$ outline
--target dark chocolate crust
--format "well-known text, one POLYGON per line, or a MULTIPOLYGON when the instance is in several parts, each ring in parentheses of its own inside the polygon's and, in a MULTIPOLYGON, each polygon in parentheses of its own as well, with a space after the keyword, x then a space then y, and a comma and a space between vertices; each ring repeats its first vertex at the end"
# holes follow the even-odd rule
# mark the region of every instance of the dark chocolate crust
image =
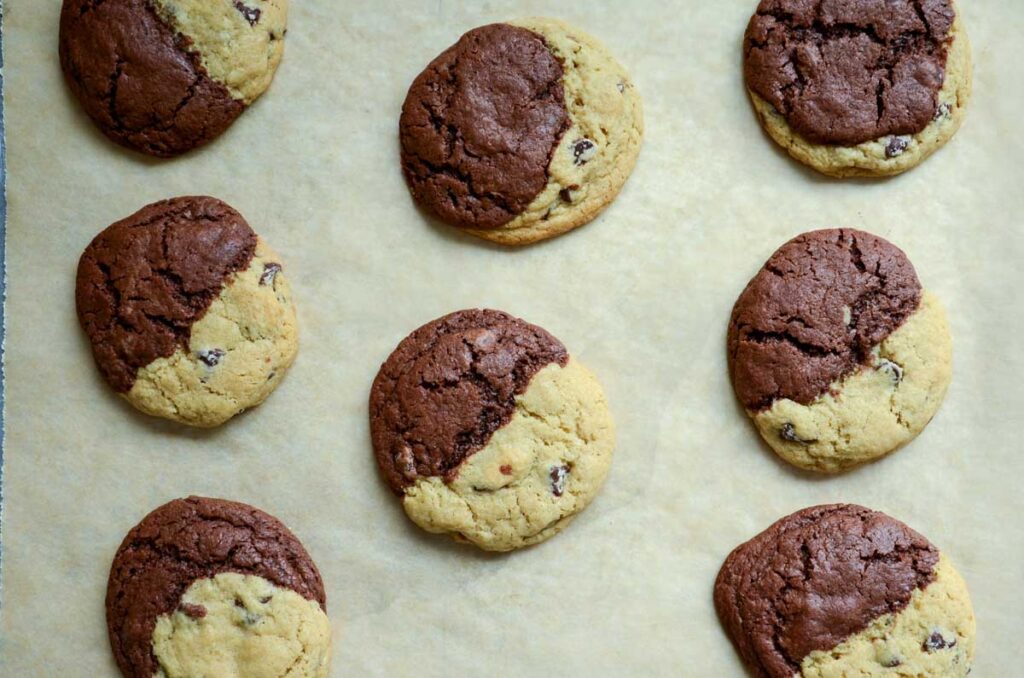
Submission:
POLYGON ((457 474, 460 463, 487 444, 495 430, 507 424, 515 410, 515 397, 524 393, 534 375, 549 364, 565 365, 569 359, 565 347, 545 330, 504 313, 491 310, 461 310, 427 324, 402 341, 380 369, 371 390, 369 406, 372 443, 381 472, 392 489, 398 494, 421 477, 439 476, 450 482, 457 474))
POLYGON ((189 52, 190 41, 178 33, 161 18, 149 0, 64 0, 60 21, 59 54, 66 82, 89 116, 106 136, 120 144, 157 157, 172 157, 205 143, 220 135, 245 109, 244 103, 233 98, 226 87, 209 76, 197 54, 189 52))
POLYGON ((778 249, 742 292, 733 309, 728 335, 728 358, 731 377, 737 396, 748 411, 767 410, 777 399, 789 399, 805 405, 829 391, 830 384, 872 363, 871 351, 903 323, 920 305, 921 287, 914 268, 901 249, 879 237, 857 230, 831 229, 801 234, 778 249))
POLYGON ((868 0, 762 0, 746 31, 744 43, 744 74, 748 88, 771 104, 797 133, 812 143, 850 146, 891 135, 913 135, 923 130, 935 117, 945 76, 945 67, 955 11, 950 0, 889 0, 885 3, 868 0))
POLYGON ((404 104, 400 121, 401 159, 404 174, 415 201, 454 227, 494 229, 508 222, 524 211, 548 183, 548 164, 570 123, 564 100, 562 63, 549 51, 542 37, 528 30, 504 24, 493 24, 472 30, 434 60, 413 82, 404 104))
POLYGON ((828 651, 881 616, 903 610, 915 591, 932 583, 940 552, 924 538, 901 522, 879 512, 853 505, 827 505, 805 509, 780 520, 756 537, 735 549, 723 564, 714 587, 714 602, 721 621, 745 663, 757 677, 788 678, 799 673, 800 662, 813 651, 828 651))
POLYGON ((250 266, 258 239, 241 215, 224 203, 211 197, 181 197, 152 204, 103 230, 90 244, 80 258, 75 289, 78 319, 90 342, 95 360, 106 381, 118 392, 130 391, 139 369, 159 358, 172 356, 179 347, 187 350, 193 324, 201 319, 233 274, 250 266))
POLYGON ((305 549, 293 534, 277 519, 251 506, 219 499, 191 497, 170 502, 154 510, 128 533, 114 557, 110 573, 106 598, 107 625, 113 653, 123 676, 151 678, 158 667, 152 648, 152 635, 158 618, 178 608, 183 594, 194 581, 229 572, 260 577, 318 603, 326 611, 326 598, 320 574, 305 549))

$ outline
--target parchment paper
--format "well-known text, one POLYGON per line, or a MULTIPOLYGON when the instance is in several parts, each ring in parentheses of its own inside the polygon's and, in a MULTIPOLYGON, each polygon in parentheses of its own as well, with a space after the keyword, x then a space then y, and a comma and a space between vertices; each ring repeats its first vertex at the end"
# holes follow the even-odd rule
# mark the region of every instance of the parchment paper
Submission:
POLYGON ((969 582, 980 628, 974 677, 1011 676, 1021 671, 1024 533, 1021 454, 1024 354, 1020 349, 1024 195, 1021 111, 1024 107, 1024 3, 993 0, 962 1, 975 56, 975 92, 965 126, 947 148, 908 175, 886 181, 827 181, 788 159, 761 133, 741 86, 740 41, 755 1, 511 2, 305 0, 292 3, 286 58, 270 91, 220 141, 178 160, 158 163, 114 147, 90 126, 63 86, 56 54, 58 0, 7 0, 4 5, 10 175, 8 381, 0 672, 6 676, 115 676, 105 631, 103 601, 110 558, 127 530, 155 505, 192 492, 250 502, 283 519, 305 543, 323 573, 335 632, 335 676, 452 675, 620 675, 742 676, 742 669, 713 612, 710 586, 728 551, 786 513, 819 502, 850 501, 887 511, 922 532, 948 553, 969 582), (373 375, 395 344, 419 324, 452 310, 479 305, 501 308, 548 328, 600 376, 620 428, 617 455, 604 493, 563 535, 522 553, 492 557, 417 531, 378 478, 367 434, 366 399, 373 375), (531 13, 559 16, 600 37, 631 71, 646 102, 647 139, 637 169, 619 200, 596 223, 551 242, 515 252, 492 247, 426 221, 409 199, 397 162, 397 118, 408 84, 430 59, 475 25, 531 13), (908 252, 922 279, 948 305, 955 342, 955 377, 943 409, 914 444, 881 462, 834 479, 804 475, 775 460, 735 402, 726 374, 724 340, 730 305, 775 247, 803 230, 843 224, 887 236, 908 252), (74 315, 73 284, 78 255, 99 229, 156 199, 193 192, 215 195, 235 206, 284 258, 299 307, 303 346, 293 371, 265 405, 212 433, 193 432, 136 415, 101 383, 74 315))

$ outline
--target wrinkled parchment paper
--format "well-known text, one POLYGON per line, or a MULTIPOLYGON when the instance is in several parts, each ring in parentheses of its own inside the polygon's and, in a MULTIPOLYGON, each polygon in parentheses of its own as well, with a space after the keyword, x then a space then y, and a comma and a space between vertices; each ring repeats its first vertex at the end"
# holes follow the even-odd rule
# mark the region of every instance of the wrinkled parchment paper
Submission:
POLYGON ((4 6, 10 175, 8 377, 0 674, 14 676, 115 676, 105 631, 103 601, 110 558, 127 530, 155 505, 192 492, 250 502, 283 519, 305 543, 323 573, 336 632, 334 675, 741 676, 743 671, 713 612, 710 587, 728 551, 788 512, 819 502, 850 501, 887 511, 925 534, 949 554, 970 584, 980 629, 974 677, 1014 676, 1024 661, 1019 629, 1024 600, 1022 284, 1024 4, 994 0, 962 1, 975 56, 975 95, 964 127, 947 147, 915 171, 888 181, 828 181, 790 161, 760 132, 740 81, 740 40, 755 1, 511 2, 305 0, 293 3, 285 58, 272 89, 220 141, 176 161, 152 162, 107 143, 79 111, 63 85, 56 55, 58 0, 6 0, 4 6), (377 476, 367 433, 366 400, 375 371, 396 343, 419 324, 452 310, 478 305, 501 308, 548 328, 603 379, 620 432, 617 456, 603 494, 563 535, 519 554, 488 556, 416 530, 377 476), (426 221, 410 202, 397 162, 397 118, 408 84, 430 59, 475 25, 531 13, 559 16, 602 38, 630 70, 646 102, 647 135, 637 169, 619 200, 596 222, 556 241, 517 251, 501 250, 426 221), (955 344, 955 377, 943 409, 917 441, 887 460, 837 478, 808 477, 774 459, 734 400, 726 374, 724 339, 729 310, 739 291, 777 246, 802 230, 842 225, 866 229, 889 238, 909 252, 923 282, 948 304, 955 344), (292 373, 266 404, 215 432, 192 432, 136 414, 101 383, 74 317, 73 284, 78 254, 100 229, 157 198, 198 193, 215 195, 234 205, 283 257, 299 306, 303 345, 292 373))

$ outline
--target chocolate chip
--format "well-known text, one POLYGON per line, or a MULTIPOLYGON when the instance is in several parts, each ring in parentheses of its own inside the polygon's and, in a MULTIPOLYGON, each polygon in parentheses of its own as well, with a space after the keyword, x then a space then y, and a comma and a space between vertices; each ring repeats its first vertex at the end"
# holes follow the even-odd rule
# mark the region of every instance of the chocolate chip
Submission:
POLYGON ((890 139, 885 149, 885 154, 887 158, 893 158, 900 155, 906 150, 909 145, 910 140, 910 136, 893 136, 890 139))
POLYGON ((957 643, 956 638, 948 641, 939 630, 934 630, 925 640, 922 646, 924 651, 931 652, 955 647, 957 643))
POLYGON ((204 606, 196 604, 186 603, 180 603, 179 609, 185 614, 191 618, 196 619, 204 618, 207 614, 207 610, 204 606))
POLYGON ((573 148, 574 164, 578 166, 584 165, 596 155, 597 149, 596 144, 589 139, 584 138, 578 140, 573 143, 573 148))
POLYGON ((559 194, 562 200, 569 203, 573 202, 572 196, 572 192, 579 189, 581 187, 577 184, 572 184, 562 189, 559 194))
POLYGON ((902 658, 899 653, 887 645, 880 644, 876 646, 875 659, 880 666, 887 668, 893 668, 902 665, 902 658))
POLYGON ((938 120, 942 118, 947 117, 950 115, 952 107, 949 103, 943 103, 938 106, 933 119, 938 120))
POLYGON ((236 0, 234 3, 235 8, 241 13, 251 26, 255 26, 261 15, 261 10, 258 8, 251 8, 247 6, 240 0, 236 0))
POLYGON ((552 467, 549 474, 551 482, 552 492, 556 497, 560 497, 564 492, 570 470, 566 465, 552 467))
POLYGON ((235 607, 244 611, 243 618, 243 623, 250 626, 256 624, 261 619, 261 615, 251 612, 240 598, 236 597, 234 600, 235 607))
POLYGON ((898 385, 903 380, 903 368, 896 363, 885 359, 879 359, 878 362, 877 369, 887 373, 894 385, 898 385))
POLYGON ((513 471, 511 465, 501 465, 499 470, 501 474, 508 476, 512 475, 513 471))
POLYGON ((217 366, 226 353, 223 349, 215 348, 213 349, 207 349, 199 351, 197 355, 200 360, 210 368, 217 366))
POLYGON ((264 269, 259 281, 259 285, 263 286, 270 285, 273 283, 278 272, 282 270, 281 264, 277 263, 264 263, 264 269))
POLYGON ((801 438, 796 434, 795 427, 790 423, 785 423, 780 430, 780 436, 784 439, 791 442, 803 444, 810 444, 818 441, 814 440, 806 440, 801 438))
POLYGON ((260 598, 259 601, 262 604, 267 604, 272 600, 272 596, 268 595, 260 598))

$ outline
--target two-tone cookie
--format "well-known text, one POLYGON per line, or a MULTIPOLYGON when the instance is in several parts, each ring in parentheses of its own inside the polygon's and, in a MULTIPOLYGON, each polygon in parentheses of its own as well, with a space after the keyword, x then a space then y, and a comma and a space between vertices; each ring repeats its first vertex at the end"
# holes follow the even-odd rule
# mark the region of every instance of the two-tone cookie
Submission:
POLYGON ((213 427, 262 402, 279 385, 299 349, 296 319, 290 288, 278 256, 253 231, 240 214, 224 203, 211 197, 182 197, 155 203, 105 229, 87 247, 79 261, 75 296, 79 321, 90 342, 96 364, 109 385, 142 412, 195 426, 213 427))
POLYGON ((400 499, 409 518, 428 532, 445 533, 490 551, 506 551, 544 541, 562 530, 595 497, 609 471, 614 445, 614 428, 603 391, 593 374, 568 354, 566 348, 547 331, 497 310, 462 310, 426 324, 403 340, 383 365, 373 383, 369 404, 372 445, 383 477, 400 499))
POLYGON ((714 601, 720 620, 746 666, 759 678, 832 678, 851 677, 962 678, 969 673, 974 656, 975 620, 967 587, 946 556, 907 525, 884 514, 854 505, 827 505, 805 509, 784 518, 728 555, 714 585, 714 601))
POLYGON ((434 60, 413 82, 403 106, 400 122, 401 160, 404 175, 416 202, 441 220, 484 239, 518 246, 553 237, 591 221, 616 197, 634 167, 640 149, 643 127, 641 100, 626 71, 599 42, 578 29, 552 19, 532 18, 474 28, 434 60))
POLYGON ((319 678, 328 676, 331 645, 331 631, 323 584, 317 568, 298 539, 279 520, 249 505, 218 499, 193 497, 171 501, 153 511, 126 535, 112 562, 106 598, 107 627, 114 656, 123 675, 130 678, 215 676, 219 678, 287 677, 319 678))
POLYGON ((951 344, 945 312, 936 297, 922 288, 912 264, 900 249, 881 238, 861 231, 833 229, 809 232, 795 238, 779 248, 747 286, 734 305, 728 333, 728 364, 735 392, 765 440, 786 461, 809 470, 835 472, 882 457, 913 439, 929 423, 941 404, 951 379, 951 344))
POLYGON ((289 0, 64 0, 60 23, 59 53, 66 82, 89 116, 104 134, 119 144, 159 157, 173 157, 216 138, 268 88, 283 54, 289 0))
POLYGON ((971 90, 971 50, 960 14, 953 0, 890 0, 886 2, 830 2, 826 0, 762 0, 746 31, 744 43, 744 78, 755 109, 767 133, 796 159, 824 173, 835 176, 881 176, 897 174, 917 165, 948 141, 960 127, 971 90))

